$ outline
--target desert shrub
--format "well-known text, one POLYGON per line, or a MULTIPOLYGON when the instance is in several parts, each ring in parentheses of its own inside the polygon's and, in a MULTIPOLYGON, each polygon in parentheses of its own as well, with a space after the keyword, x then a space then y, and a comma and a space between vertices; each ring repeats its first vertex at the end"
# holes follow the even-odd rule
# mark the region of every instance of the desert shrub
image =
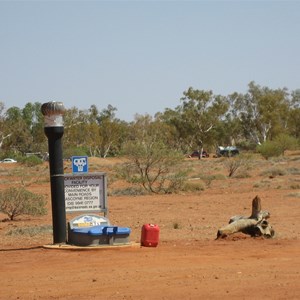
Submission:
POLYGON ((174 222, 172 226, 174 230, 175 229, 180 229, 181 227, 181 226, 178 222, 174 222))
POLYGON ((286 171, 284 169, 280 168, 279 168, 273 167, 275 168, 271 168, 264 171, 260 173, 260 175, 265 176, 274 177, 278 176, 282 176, 286 175, 286 171))
POLYGON ((292 189, 296 189, 299 190, 300 188, 300 184, 291 184, 290 188, 292 189))
POLYGON ((279 144, 273 141, 267 141, 262 144, 258 146, 257 147, 257 152, 258 152, 267 160, 272 157, 277 157, 281 155, 282 153, 282 149, 279 144))
POLYGON ((166 183, 162 187, 162 191, 165 193, 175 193, 182 190, 187 180, 187 171, 177 171, 179 172, 174 172, 166 176, 166 183))
POLYGON ((47 211, 46 208, 46 202, 43 196, 35 194, 29 191, 22 187, 18 188, 12 187, 0 192, 0 211, 8 216, 10 220, 14 220, 17 216, 24 215, 30 215, 34 216, 41 215, 45 215, 47 211))
POLYGON ((196 176, 192 176, 195 178, 199 178, 205 183, 207 187, 210 187, 211 183, 215 180, 222 180, 226 179, 226 176, 222 174, 200 174, 196 176))
POLYGON ((126 180, 131 183, 137 184, 143 187, 147 192, 154 193, 173 193, 181 190, 187 178, 188 171, 183 167, 183 157, 181 153, 168 148, 166 145, 161 142, 155 142, 145 140, 147 141, 138 141, 130 142, 124 147, 123 152, 128 157, 128 162, 123 164, 120 174, 126 180))
POLYGON ((298 193, 293 193, 286 195, 289 197, 293 197, 300 198, 300 192, 296 192, 298 193))
POLYGON ((109 195, 112 196, 132 196, 145 195, 146 193, 146 191, 142 188, 138 186, 131 186, 133 187, 129 187, 121 189, 115 189, 109 192, 109 195))
POLYGON ((198 177, 202 180, 204 181, 209 180, 207 181, 218 180, 222 180, 226 179, 226 176, 222 174, 198 174, 200 175, 192 176, 196 178, 198 177))
POLYGON ((192 192, 203 191, 205 189, 203 183, 198 181, 187 181, 186 183, 185 181, 184 188, 183 186, 182 190, 188 192, 192 192))
POLYGON ((50 225, 43 225, 39 226, 30 227, 22 228, 18 228, 10 230, 5 234, 8 235, 13 236, 18 235, 25 235, 34 236, 46 233, 52 233, 53 231, 52 226, 50 225))
POLYGON ((232 177, 237 171, 245 173, 249 167, 251 156, 247 155, 240 155, 238 156, 225 158, 223 162, 226 169, 227 169, 228 173, 228 177, 232 177))
POLYGON ((288 168, 288 172, 293 175, 300 175, 300 169, 299 168, 291 167, 293 168, 288 168))
POLYGON ((22 157, 21 161, 20 159, 19 161, 23 164, 24 164, 29 167, 30 167, 42 164, 43 162, 43 160, 37 156, 35 155, 31 155, 33 156, 26 157, 22 157))
POLYGON ((270 187, 270 181, 266 180, 261 180, 263 181, 257 182, 252 186, 255 188, 261 188, 270 187))
POLYGON ((285 134, 280 134, 274 139, 274 143, 278 146, 277 147, 281 149, 281 154, 284 155, 284 152, 287 150, 295 150, 297 149, 299 144, 297 139, 289 135, 285 134))
POLYGON ((239 179, 247 178, 251 178, 251 174, 249 172, 245 171, 246 172, 241 172, 237 174, 234 175, 234 178, 241 178, 239 179))
MULTIPOLYGON (((300 161, 300 156, 295 156, 297 157, 293 157, 289 159, 289 160, 293 162, 297 162, 300 161)), ((293 154, 292 153, 292 155, 293 155, 293 154)))

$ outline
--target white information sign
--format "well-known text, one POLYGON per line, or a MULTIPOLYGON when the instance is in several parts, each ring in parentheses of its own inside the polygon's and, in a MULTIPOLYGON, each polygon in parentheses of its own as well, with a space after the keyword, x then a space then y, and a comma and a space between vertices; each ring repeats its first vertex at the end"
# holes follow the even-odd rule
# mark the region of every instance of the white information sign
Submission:
POLYGON ((88 173, 90 174, 70 175, 64 175, 65 193, 65 200, 66 212, 97 212, 102 211, 106 212, 106 180, 105 173, 88 173))

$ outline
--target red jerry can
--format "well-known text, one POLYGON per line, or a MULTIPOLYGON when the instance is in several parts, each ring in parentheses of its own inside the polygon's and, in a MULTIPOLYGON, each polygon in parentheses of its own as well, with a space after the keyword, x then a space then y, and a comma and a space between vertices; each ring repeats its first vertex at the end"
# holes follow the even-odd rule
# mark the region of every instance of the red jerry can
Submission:
POLYGON ((159 237, 159 229, 158 225, 152 224, 145 224, 142 226, 141 241, 141 246, 150 247, 155 247, 158 245, 159 237))

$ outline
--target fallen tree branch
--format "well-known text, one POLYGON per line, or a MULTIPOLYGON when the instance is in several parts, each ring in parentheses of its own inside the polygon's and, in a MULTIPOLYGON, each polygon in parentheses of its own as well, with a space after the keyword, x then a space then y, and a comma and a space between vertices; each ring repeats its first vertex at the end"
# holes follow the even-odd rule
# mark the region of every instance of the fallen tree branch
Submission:
POLYGON ((272 227, 267 221, 270 217, 270 212, 261 210, 261 200, 257 195, 252 201, 252 212, 250 217, 239 216, 234 216, 229 220, 229 224, 220 228, 217 233, 217 238, 215 239, 224 238, 229 235, 240 232, 247 234, 251 236, 262 236, 268 238, 274 237, 275 232, 272 227))

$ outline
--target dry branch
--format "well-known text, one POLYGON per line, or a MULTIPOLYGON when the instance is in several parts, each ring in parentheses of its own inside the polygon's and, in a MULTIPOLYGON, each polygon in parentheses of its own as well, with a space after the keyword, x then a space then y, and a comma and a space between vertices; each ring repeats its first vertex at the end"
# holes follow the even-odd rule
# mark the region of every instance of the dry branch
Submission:
POLYGON ((269 238, 273 237, 275 233, 272 227, 268 222, 267 219, 270 218, 270 212, 261 210, 261 200, 257 195, 252 201, 252 212, 250 217, 238 216, 231 217, 228 225, 224 226, 218 230, 217 234, 217 238, 224 238, 229 235, 234 233, 241 232, 253 236, 263 236, 269 238))

